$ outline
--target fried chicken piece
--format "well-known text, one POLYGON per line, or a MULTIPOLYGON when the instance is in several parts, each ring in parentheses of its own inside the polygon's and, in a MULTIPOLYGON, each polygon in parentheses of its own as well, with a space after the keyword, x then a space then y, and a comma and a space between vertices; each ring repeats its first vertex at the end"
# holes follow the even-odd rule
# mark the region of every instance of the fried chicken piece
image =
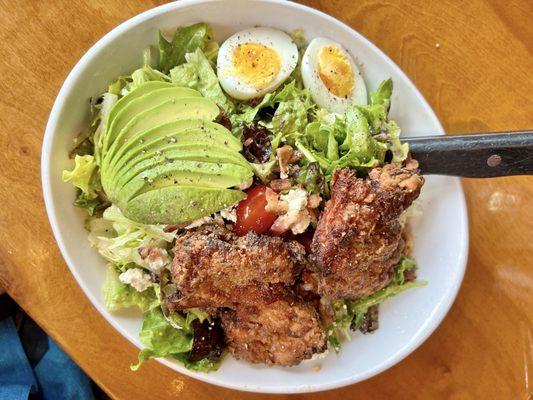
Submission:
POLYGON ((371 294, 384 287, 392 280, 393 268, 398 262, 404 247, 402 236, 402 228, 399 218, 401 214, 418 196, 424 180, 417 169, 417 164, 413 162, 405 167, 390 164, 371 170, 367 179, 357 178, 355 172, 349 169, 338 169, 333 172, 332 183, 332 194, 319 221, 312 243, 312 252, 321 276, 319 292, 329 299, 346 298, 352 299, 371 294))
MULTIPOLYGON (((318 315, 314 308, 301 300, 284 287, 277 286, 260 289, 263 293, 254 305, 241 305, 232 310, 228 309, 221 311, 222 326, 226 334, 226 340, 228 348, 235 358, 254 363, 263 363, 270 365, 292 366, 298 364, 303 360, 311 358, 314 353, 320 353, 326 350, 327 345, 325 332, 320 323, 318 315)), ((252 291, 256 294, 255 287, 252 291)))
POLYGON ((248 299, 242 289, 250 285, 263 284, 275 284, 292 285, 304 266, 308 263, 303 246, 295 241, 288 241, 281 238, 249 233, 243 237, 238 237, 224 227, 216 225, 206 225, 177 236, 174 249, 174 257, 171 269, 173 282, 176 286, 178 292, 169 300, 168 309, 184 309, 194 307, 231 307, 243 303, 254 302, 254 299, 248 299))

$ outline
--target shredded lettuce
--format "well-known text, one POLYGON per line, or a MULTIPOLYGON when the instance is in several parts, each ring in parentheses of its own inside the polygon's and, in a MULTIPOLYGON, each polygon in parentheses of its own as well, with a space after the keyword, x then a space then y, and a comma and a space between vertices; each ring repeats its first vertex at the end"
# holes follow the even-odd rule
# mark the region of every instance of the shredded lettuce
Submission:
POLYGON ((146 225, 134 222, 124 217, 119 208, 113 205, 103 212, 102 218, 92 218, 88 220, 89 238, 91 245, 95 247, 104 258, 113 263, 122 269, 129 264, 134 263, 139 264, 138 248, 150 246, 159 247, 164 247, 174 239, 174 233, 165 233, 163 225, 146 225))
POLYGON ((225 95, 221 88, 216 74, 208 59, 199 47, 198 48, 193 52, 185 54, 186 63, 173 68, 170 72, 170 77, 173 83, 179 86, 189 87, 198 90, 205 97, 214 101, 227 112, 233 111, 234 105, 225 95))
POLYGON ((406 256, 402 256, 399 263, 395 268, 392 281, 389 285, 373 294, 354 300, 336 300, 332 305, 334 314, 333 323, 328 329, 328 339, 333 348, 339 352, 341 340, 350 338, 349 329, 355 331, 360 329, 363 323, 365 316, 371 307, 381 304, 386 300, 408 289, 427 285, 426 281, 417 281, 405 282, 405 272, 416 269, 416 263, 410 258, 406 256))
POLYGON ((133 306, 137 306, 142 312, 146 312, 151 309, 159 306, 160 302, 153 287, 148 288, 142 292, 139 292, 130 285, 123 283, 119 280, 119 275, 121 271, 115 266, 109 263, 103 289, 106 308, 110 311, 115 311, 133 306))

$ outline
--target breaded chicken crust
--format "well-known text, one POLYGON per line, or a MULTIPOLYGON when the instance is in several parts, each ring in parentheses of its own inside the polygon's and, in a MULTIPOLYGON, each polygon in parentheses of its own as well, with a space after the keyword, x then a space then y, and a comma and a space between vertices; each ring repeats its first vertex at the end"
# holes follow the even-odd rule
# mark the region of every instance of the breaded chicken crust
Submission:
POLYGON ((357 178, 355 171, 348 169, 338 169, 333 172, 331 187, 331 198, 327 203, 320 219, 311 245, 313 256, 321 276, 318 293, 329 299, 353 299, 371 294, 384 287, 391 281, 394 267, 399 261, 404 245, 402 237, 402 228, 399 218, 403 212, 419 195, 424 179, 419 173, 416 162, 403 167, 393 164, 388 164, 383 167, 372 169, 366 179, 357 178))

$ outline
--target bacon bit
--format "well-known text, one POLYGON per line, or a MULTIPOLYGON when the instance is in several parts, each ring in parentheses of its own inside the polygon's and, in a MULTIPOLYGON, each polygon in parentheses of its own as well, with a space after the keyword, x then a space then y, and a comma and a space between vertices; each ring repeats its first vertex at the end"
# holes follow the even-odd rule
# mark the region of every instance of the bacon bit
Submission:
POLYGON ((416 271, 417 270, 412 269, 404 272, 404 278, 405 282, 410 282, 415 281, 417 276, 416 271))
POLYGON ((314 209, 318 207, 319 206, 322 199, 321 199, 320 195, 316 194, 310 194, 308 198, 308 202, 307 207, 311 209, 314 209))
POLYGON ((303 157, 303 153, 299 151, 294 151, 290 159, 289 163, 291 163, 291 164, 297 161, 303 157))
POLYGON ((141 247, 138 249, 138 253, 141 259, 140 265, 143 266, 155 274, 159 274, 164 267, 170 263, 170 258, 167 251, 165 249, 157 247, 141 247))
POLYGON ((310 224, 311 220, 311 216, 310 212, 306 209, 299 212, 290 212, 282 215, 278 217, 270 229, 273 233, 278 234, 282 234, 290 229, 293 234, 300 234, 304 232, 310 224))
POLYGON ((288 171, 287 166, 291 161, 291 159, 293 155, 293 150, 291 146, 286 145, 282 147, 277 149, 276 152, 279 164, 280 172, 286 175, 288 171))
POLYGON ((288 231, 290 227, 292 221, 289 219, 293 219, 287 214, 284 214, 276 219, 276 220, 273 224, 270 229, 271 232, 277 235, 280 235, 288 231))
POLYGON ((265 207, 265 211, 277 214, 282 214, 288 212, 288 203, 279 199, 279 194, 273 190, 269 187, 267 187, 265 192, 265 196, 267 201, 267 205, 265 207))
POLYGON ((259 97, 261 98, 253 98, 248 101, 248 105, 251 105, 249 106, 254 107, 261 103, 261 102, 263 99, 263 97, 259 97))
POLYGON ((232 125, 230 120, 224 109, 223 110, 220 106, 219 108, 220 112, 219 117, 217 122, 226 128, 230 131, 232 130, 232 125))
POLYGON ((408 178, 399 182, 398 185, 400 188, 410 190, 408 191, 413 191, 420 187, 420 182, 422 178, 419 175, 415 174, 408 178))
POLYGON ((279 192, 281 191, 290 189, 291 185, 291 183, 290 179, 274 179, 270 181, 270 186, 274 191, 279 192))
POLYGON ((248 138, 243 142, 243 146, 246 147, 250 146, 253 142, 253 138, 250 137, 248 138))
POLYGON ((176 224, 172 225, 168 225, 162 230, 166 233, 174 232, 175 231, 182 227, 182 224, 176 224))
POLYGON ((406 165, 405 164, 406 169, 411 170, 417 170, 419 167, 419 162, 415 159, 409 158, 411 159, 407 160, 406 165))

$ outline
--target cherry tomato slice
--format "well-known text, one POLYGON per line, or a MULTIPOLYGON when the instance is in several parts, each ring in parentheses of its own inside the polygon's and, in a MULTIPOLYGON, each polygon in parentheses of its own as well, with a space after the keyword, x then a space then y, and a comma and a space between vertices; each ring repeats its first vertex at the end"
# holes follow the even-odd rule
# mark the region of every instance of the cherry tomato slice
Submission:
POLYGON ((238 203, 236 210, 237 220, 234 226, 234 231, 237 235, 242 236, 251 231, 261 234, 268 232, 269 229, 277 218, 276 214, 268 212, 265 209, 267 202, 265 193, 266 191, 266 186, 258 185, 247 191, 247 198, 238 203))

